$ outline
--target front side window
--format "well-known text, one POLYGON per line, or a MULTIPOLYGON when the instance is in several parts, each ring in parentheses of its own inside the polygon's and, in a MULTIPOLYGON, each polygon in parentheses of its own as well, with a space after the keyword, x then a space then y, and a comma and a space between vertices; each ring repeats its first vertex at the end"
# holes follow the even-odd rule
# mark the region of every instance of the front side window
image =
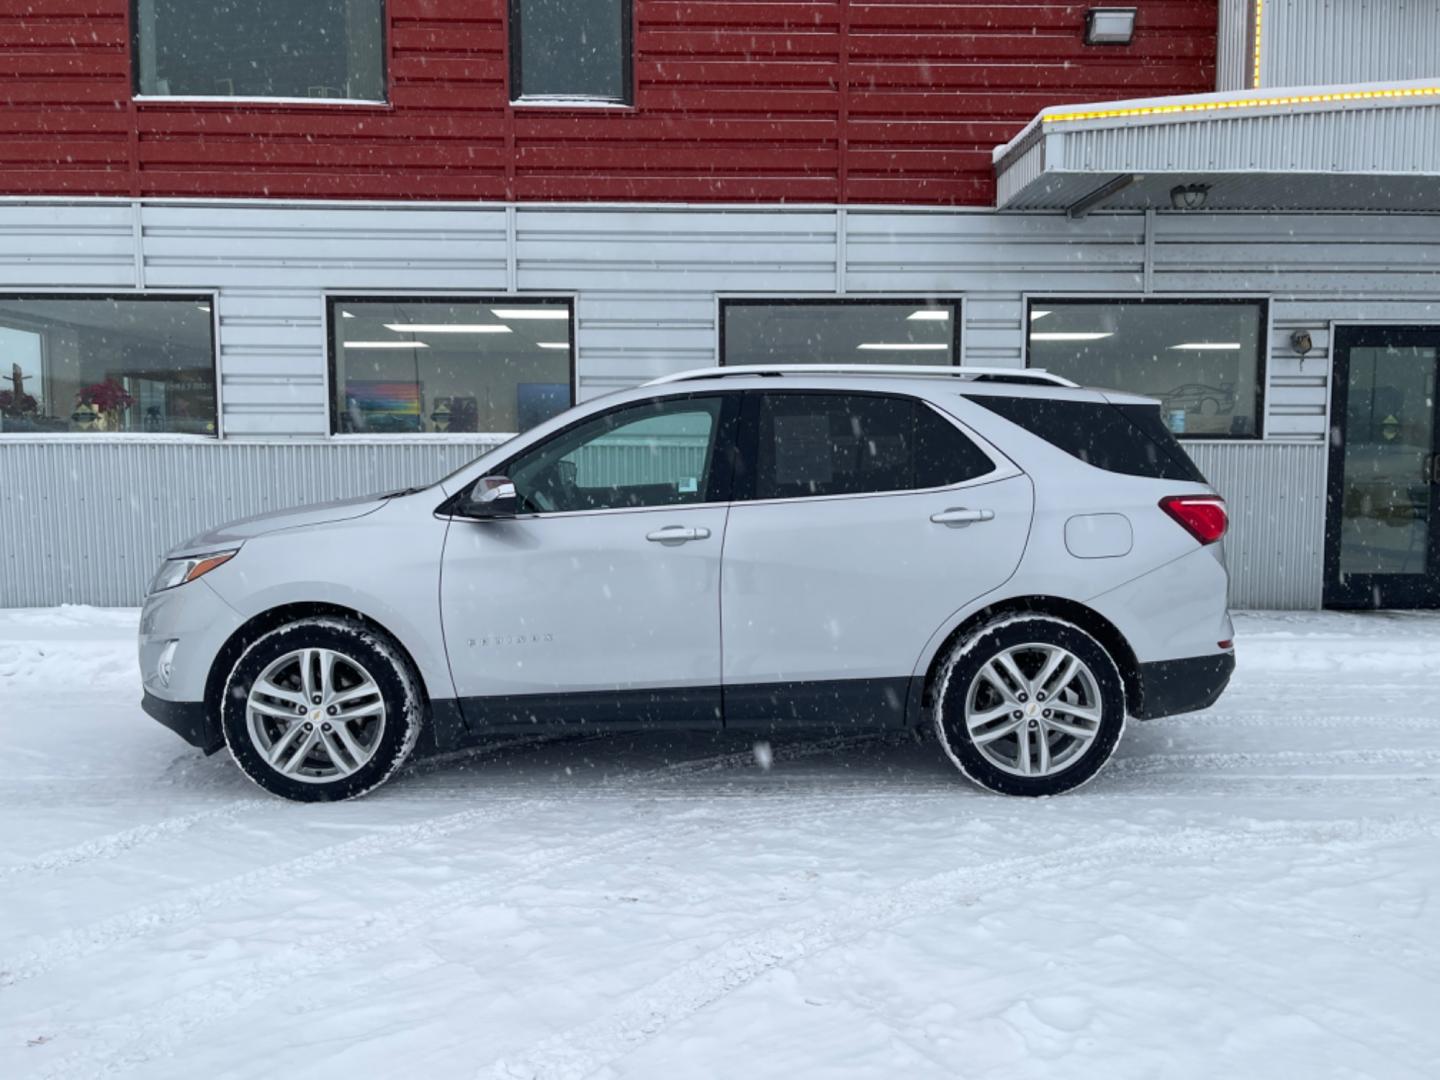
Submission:
POLYGON ((1090 386, 1122 390, 1159 398, 1164 422, 1176 436, 1205 438, 1258 437, 1261 433, 1265 310, 1263 302, 1206 302, 1033 300, 1029 312, 1028 363, 1090 386))
POLYGON ((721 360, 725 365, 794 364, 812 363, 845 364, 954 365, 957 361, 959 303, 932 299, 869 301, 745 300, 723 300, 721 315, 721 360))
POLYGON ((215 435, 217 427, 212 305, 210 296, 124 297, 0 296, 0 433, 169 433, 215 435))
POLYGON ((342 434, 505 434, 525 431, 572 405, 571 307, 568 301, 521 299, 333 298, 329 302, 333 433, 342 434))
POLYGON ((628 104, 631 99, 631 16, 629 0, 587 0, 579 5, 568 0, 510 0, 510 14, 512 99, 519 101, 574 100, 628 104))
POLYGON ((384 100, 384 0, 134 0, 133 27, 138 92, 143 95, 170 96, 343 99, 373 101, 384 100))
POLYGON ((877 395, 796 393, 763 394, 759 404, 754 499, 770 499, 859 494, 947 487, 993 472, 994 464, 963 432, 918 399, 877 395))
POLYGON ((724 399, 713 396, 649 402, 608 413, 562 432, 510 462, 506 469, 525 513, 551 513, 694 504, 716 500, 712 464, 724 399))

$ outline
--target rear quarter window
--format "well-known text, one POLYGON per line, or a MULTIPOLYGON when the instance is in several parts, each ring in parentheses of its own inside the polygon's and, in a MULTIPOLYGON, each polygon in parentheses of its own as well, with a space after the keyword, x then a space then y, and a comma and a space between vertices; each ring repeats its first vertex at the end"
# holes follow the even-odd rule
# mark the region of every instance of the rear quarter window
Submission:
POLYGON ((1106 471, 1148 478, 1203 483, 1207 480, 1163 423, 1158 405, 1113 405, 1107 402, 1089 402, 1026 397, 967 395, 968 400, 997 414, 1086 463, 1106 471))

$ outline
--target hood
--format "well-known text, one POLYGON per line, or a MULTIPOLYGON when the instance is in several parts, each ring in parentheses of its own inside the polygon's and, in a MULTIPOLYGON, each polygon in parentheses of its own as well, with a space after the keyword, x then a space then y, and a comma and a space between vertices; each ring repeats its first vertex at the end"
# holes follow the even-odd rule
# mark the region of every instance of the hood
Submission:
POLYGON ((274 511, 232 521, 196 536, 172 548, 166 558, 236 546, 255 537, 288 529, 330 523, 362 517, 380 508, 390 495, 367 495, 359 497, 274 511))

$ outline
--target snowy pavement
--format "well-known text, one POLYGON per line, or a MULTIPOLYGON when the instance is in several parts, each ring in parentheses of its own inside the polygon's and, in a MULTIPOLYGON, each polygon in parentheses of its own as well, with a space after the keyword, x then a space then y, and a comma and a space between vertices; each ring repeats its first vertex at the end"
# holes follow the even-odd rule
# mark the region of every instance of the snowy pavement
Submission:
POLYGON ((1239 616, 1239 668, 1230 692, 1208 713, 1131 726, 1111 767, 1080 793, 1032 803, 986 795, 965 785, 934 748, 902 737, 777 738, 770 770, 757 767, 749 738, 678 736, 500 740, 489 750, 414 768, 365 801, 327 806, 290 806, 254 790, 222 754, 206 760, 140 713, 132 643, 136 612, 72 608, 0 614, 0 1077, 737 1077, 1272 1078, 1436 1078, 1440 1062, 1440 618, 1415 614, 1239 616))

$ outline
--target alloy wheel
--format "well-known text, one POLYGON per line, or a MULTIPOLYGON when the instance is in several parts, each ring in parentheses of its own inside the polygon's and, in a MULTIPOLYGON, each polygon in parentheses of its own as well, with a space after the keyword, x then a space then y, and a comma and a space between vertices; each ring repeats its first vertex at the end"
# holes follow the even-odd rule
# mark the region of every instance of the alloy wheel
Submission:
POLYGON ((359 662, 336 651, 317 647, 290 651, 270 663, 251 685, 246 704, 247 729, 257 751, 276 772, 295 780, 310 783, 323 783, 351 776, 373 758, 385 733, 386 709, 379 685, 359 662))
POLYGON ((1024 777, 1049 777, 1065 771, 1083 757, 1101 730, 1103 711, 1099 687, 1092 671, 1080 658, 1059 645, 1033 642, 1004 649, 984 664, 973 678, 966 695, 965 722, 971 742, 988 763, 1009 774, 1024 777))

